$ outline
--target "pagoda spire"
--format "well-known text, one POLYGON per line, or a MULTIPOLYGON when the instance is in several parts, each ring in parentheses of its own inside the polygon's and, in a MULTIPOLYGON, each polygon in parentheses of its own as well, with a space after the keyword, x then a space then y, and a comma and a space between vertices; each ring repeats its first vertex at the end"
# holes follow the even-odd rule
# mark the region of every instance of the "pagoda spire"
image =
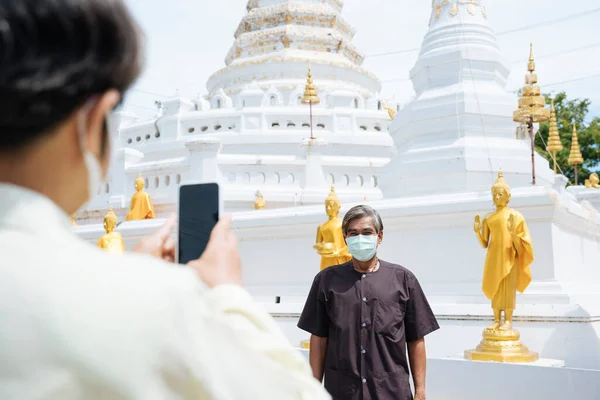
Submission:
POLYGON ((517 103, 519 107, 513 114, 513 120, 520 123, 527 124, 531 142, 532 178, 532 184, 536 186, 535 159, 535 135, 533 129, 533 124, 547 121, 550 117, 548 109, 545 108, 545 98, 541 94, 541 89, 538 84, 537 75, 535 72, 535 61, 533 55, 532 43, 530 43, 530 53, 527 67, 528 71, 525 77, 525 84, 522 89, 522 95, 517 103))
POLYGON ((573 132, 572 137, 570 154, 568 160, 568 164, 573 166, 574 170, 575 184, 577 187, 578 183, 578 166, 583 164, 584 161, 578 141, 577 131, 576 129, 576 125, 574 122, 573 127, 573 132))
POLYGON ((556 157, 557 153, 563 150, 563 147, 557 125, 556 112, 554 105, 554 100, 552 100, 551 107, 550 122, 549 135, 547 149, 552 155, 554 164, 554 173, 557 174, 557 161, 556 157))
POLYGON ((308 66, 307 83, 305 89, 304 95, 301 100, 302 104, 306 104, 310 106, 310 119, 311 139, 314 139, 313 132, 313 123, 312 106, 320 104, 320 100, 317 93, 316 88, 313 83, 312 74, 310 65, 308 66))

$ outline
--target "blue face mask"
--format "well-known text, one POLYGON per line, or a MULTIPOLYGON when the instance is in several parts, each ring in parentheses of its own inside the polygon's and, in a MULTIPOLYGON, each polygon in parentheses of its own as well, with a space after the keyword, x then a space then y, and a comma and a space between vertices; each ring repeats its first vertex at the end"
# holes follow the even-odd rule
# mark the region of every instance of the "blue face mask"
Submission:
POLYGON ((357 260, 363 262, 370 260, 376 255, 377 251, 378 235, 370 235, 368 236, 362 235, 355 236, 346 238, 348 249, 351 255, 357 260))

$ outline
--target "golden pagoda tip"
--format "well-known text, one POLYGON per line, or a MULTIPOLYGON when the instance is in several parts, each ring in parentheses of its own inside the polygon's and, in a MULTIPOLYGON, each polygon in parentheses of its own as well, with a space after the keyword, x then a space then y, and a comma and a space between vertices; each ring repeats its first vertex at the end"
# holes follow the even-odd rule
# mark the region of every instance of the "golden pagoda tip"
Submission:
POLYGON ((533 53, 533 45, 530 41, 530 55, 529 60, 532 61, 534 60, 533 53))

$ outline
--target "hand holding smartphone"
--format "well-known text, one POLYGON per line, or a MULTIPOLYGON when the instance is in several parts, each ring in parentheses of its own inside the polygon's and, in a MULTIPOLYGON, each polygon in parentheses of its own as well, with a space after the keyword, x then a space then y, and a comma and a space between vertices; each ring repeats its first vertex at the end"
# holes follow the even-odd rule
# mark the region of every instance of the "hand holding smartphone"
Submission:
POLYGON ((219 190, 219 185, 215 183, 206 183, 202 184, 188 184, 180 186, 179 201, 179 217, 178 246, 177 259, 180 264, 186 264, 201 257, 207 246, 213 229, 216 225, 219 219, 221 204, 219 190))
POLYGON ((227 217, 219 221, 222 208, 222 202, 218 184, 214 183, 194 184, 181 186, 179 202, 179 221, 178 262, 192 267, 209 287, 213 287, 223 284, 233 284, 242 285, 241 262, 237 246, 237 240, 231 229, 231 219, 227 217))

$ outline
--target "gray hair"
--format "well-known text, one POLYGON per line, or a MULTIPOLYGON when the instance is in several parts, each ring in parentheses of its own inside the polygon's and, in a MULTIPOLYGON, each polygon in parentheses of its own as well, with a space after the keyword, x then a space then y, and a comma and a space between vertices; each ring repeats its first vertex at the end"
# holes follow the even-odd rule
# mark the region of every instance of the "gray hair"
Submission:
POLYGON ((376 210, 369 206, 365 205, 359 205, 352 208, 345 214, 342 225, 342 230, 345 237, 347 234, 348 226, 352 221, 365 218, 371 218, 375 227, 377 233, 382 232, 384 228, 382 220, 379 214, 376 210))

